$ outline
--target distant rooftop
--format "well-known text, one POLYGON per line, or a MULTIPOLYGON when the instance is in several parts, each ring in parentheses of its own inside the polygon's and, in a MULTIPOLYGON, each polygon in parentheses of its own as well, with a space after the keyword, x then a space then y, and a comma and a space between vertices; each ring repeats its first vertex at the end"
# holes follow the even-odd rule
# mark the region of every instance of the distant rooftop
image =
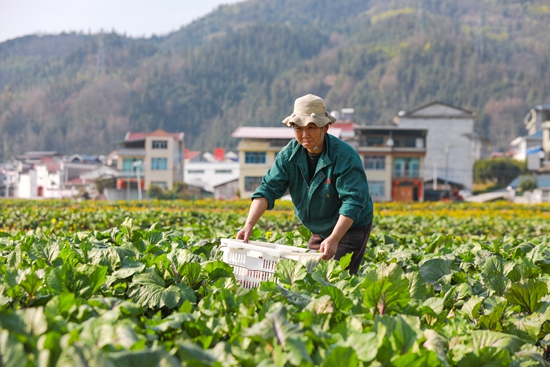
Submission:
POLYGON ((183 140, 184 134, 183 132, 175 133, 168 133, 162 129, 158 129, 153 132, 148 133, 140 132, 127 132, 124 141, 131 141, 144 140, 148 137, 165 137, 170 136, 177 140, 183 140))

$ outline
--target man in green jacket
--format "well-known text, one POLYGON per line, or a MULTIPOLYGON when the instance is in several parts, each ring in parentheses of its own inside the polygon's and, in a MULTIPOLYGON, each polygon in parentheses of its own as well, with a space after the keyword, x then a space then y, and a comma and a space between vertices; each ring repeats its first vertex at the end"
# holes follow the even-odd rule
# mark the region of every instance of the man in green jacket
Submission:
POLYGON ((348 268, 351 273, 357 273, 372 229, 373 205, 369 192, 365 172, 359 155, 350 145, 327 133, 330 125, 337 119, 327 113, 324 101, 319 97, 310 94, 296 99, 293 114, 282 120, 284 124, 294 129, 295 138, 278 153, 273 165, 263 178, 261 183, 252 196, 252 202, 244 228, 238 232, 237 238, 247 242, 256 223, 266 210, 273 208, 275 200, 283 196, 288 188, 292 199, 297 217, 312 233, 307 248, 321 251, 325 260, 334 258, 339 259, 347 253, 352 253, 352 260, 348 268))

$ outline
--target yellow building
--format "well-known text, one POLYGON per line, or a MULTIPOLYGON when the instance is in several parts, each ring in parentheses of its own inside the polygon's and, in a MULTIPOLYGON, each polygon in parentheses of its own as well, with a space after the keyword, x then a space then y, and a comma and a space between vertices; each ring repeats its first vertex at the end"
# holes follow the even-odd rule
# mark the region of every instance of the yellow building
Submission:
POLYGON ((117 180, 117 189, 137 188, 139 183, 140 189, 147 189, 152 183, 166 189, 172 189, 175 181, 183 182, 184 148, 184 133, 169 133, 160 129, 151 133, 131 132, 127 133, 124 140, 118 143, 118 152, 117 169, 120 173, 117 180))

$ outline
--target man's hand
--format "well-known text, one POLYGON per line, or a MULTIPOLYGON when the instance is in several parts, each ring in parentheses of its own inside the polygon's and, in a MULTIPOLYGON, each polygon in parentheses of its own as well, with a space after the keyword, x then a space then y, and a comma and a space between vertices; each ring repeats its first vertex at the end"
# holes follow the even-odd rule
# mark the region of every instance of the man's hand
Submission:
POLYGON ((323 253, 322 259, 327 260, 331 259, 335 256, 339 243, 341 239, 351 226, 353 224, 353 220, 351 218, 341 215, 340 215, 338 220, 330 236, 329 236, 321 243, 319 251, 323 253))
POLYGON ((246 226, 238 232, 236 238, 242 240, 246 243, 248 243, 248 241, 252 233, 253 227, 246 226))
POLYGON ((335 255, 338 247, 338 241, 334 240, 330 237, 328 237, 321 243, 319 251, 323 254, 321 258, 321 259, 328 260, 332 259, 335 255))
POLYGON ((252 200, 252 201, 247 219, 244 226, 237 234, 237 239, 243 240, 247 244, 249 239, 252 234, 254 227, 267 208, 268 206, 268 202, 266 198, 262 197, 252 200))

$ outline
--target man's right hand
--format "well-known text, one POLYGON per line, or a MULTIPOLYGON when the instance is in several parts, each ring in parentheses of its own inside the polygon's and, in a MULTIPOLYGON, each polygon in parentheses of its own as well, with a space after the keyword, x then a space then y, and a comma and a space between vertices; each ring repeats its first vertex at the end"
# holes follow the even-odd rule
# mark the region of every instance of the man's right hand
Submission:
POLYGON ((248 243, 248 241, 252 233, 253 228, 251 228, 246 226, 238 232, 236 238, 245 242, 243 243, 248 243))

